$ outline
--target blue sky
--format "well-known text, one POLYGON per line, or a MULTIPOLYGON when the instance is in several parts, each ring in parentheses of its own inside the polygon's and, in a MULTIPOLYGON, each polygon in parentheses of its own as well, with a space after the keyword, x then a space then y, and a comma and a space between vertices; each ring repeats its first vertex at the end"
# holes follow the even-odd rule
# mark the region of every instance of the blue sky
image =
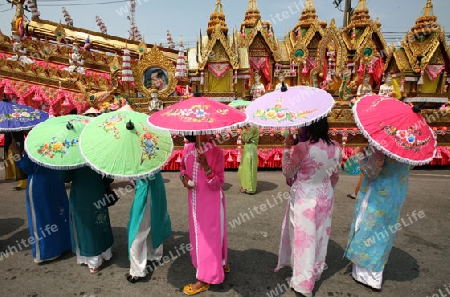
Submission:
MULTIPOLYGON (((137 5, 136 14, 136 19, 139 30, 145 37, 146 43, 166 43, 166 33, 169 29, 177 45, 181 34, 188 47, 199 35, 200 29, 205 33, 210 14, 213 10, 216 0, 166 0, 162 1, 150 0, 136 0, 137 5)), ((128 1, 124 0, 38 0, 38 4, 41 14, 41 18, 64 23, 64 18, 60 7, 65 6, 74 21, 74 25, 99 32, 94 16, 99 15, 107 26, 109 34, 128 38, 129 21, 127 19, 128 1), (100 2, 110 2, 107 4, 91 4, 100 2), (72 5, 90 3, 90 5, 72 5)), ((370 16, 374 19, 379 18, 383 32, 402 32, 400 33, 386 33, 385 37, 389 43, 402 40, 405 31, 410 29, 426 4, 426 0, 367 0, 370 16)), ((295 26, 301 13, 301 9, 304 5, 304 0, 258 0, 258 7, 263 19, 272 21, 276 36, 281 37, 295 26)), ((240 25, 243 21, 248 2, 247 0, 222 0, 227 23, 230 30, 240 25)), ((319 19, 329 22, 334 18, 338 26, 342 27, 343 13, 334 7, 331 0, 314 0, 319 19)), ((450 11, 450 0, 433 0, 435 14, 438 18, 438 22, 446 31, 446 35, 450 35, 450 20, 447 16, 450 11)), ((7 10, 11 7, 6 0, 0 0, 0 28, 4 34, 10 34, 10 22, 14 14, 14 10, 7 10)), ((358 0, 352 0, 352 7, 357 6, 358 0)))

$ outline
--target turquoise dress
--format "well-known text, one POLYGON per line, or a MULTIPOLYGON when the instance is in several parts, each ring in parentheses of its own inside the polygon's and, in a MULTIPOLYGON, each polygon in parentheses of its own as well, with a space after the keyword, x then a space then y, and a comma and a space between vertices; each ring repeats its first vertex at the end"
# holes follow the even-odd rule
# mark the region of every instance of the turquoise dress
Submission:
POLYGON ((110 184, 114 180, 108 179, 103 179, 101 175, 97 173, 88 167, 83 167, 78 169, 62 171, 62 179, 67 183, 72 182, 69 199, 70 223, 70 228, 72 240, 72 249, 75 254, 78 242, 80 256, 92 257, 97 256, 104 252, 111 247, 114 241, 107 204, 98 203, 104 199, 106 194, 105 189, 105 184, 110 184), (74 236, 76 233, 76 242, 74 236))
POLYGON ((158 248, 168 236, 172 234, 171 221, 167 209, 167 204, 165 186, 161 172, 157 172, 152 178, 142 179, 136 181, 136 188, 135 197, 130 212, 130 218, 128 224, 128 254, 135 238, 142 220, 147 203, 147 196, 150 192, 150 201, 151 233, 150 231, 153 247, 154 249, 158 248))
POLYGON ((363 178, 362 185, 358 195, 352 224, 347 247, 345 252, 345 256, 354 263, 358 265, 369 269, 374 272, 382 272, 387 261, 396 236, 394 225, 398 223, 401 210, 404 203, 407 192, 409 172, 409 165, 407 164, 398 162, 390 158, 385 157, 383 166, 377 177, 373 180, 369 180, 365 175, 363 178), (368 194, 367 206, 357 231, 355 233, 355 224, 362 207, 364 199, 368 194))

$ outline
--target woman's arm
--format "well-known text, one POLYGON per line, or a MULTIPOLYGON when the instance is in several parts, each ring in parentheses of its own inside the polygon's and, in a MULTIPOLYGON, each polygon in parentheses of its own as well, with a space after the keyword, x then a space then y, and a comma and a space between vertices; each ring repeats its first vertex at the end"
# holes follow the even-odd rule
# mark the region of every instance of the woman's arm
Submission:
POLYGON ((359 160, 359 166, 361 171, 367 179, 372 180, 376 179, 378 175, 383 167, 385 158, 385 155, 374 147, 370 146, 368 150, 366 150, 365 154, 365 158, 359 160))
POLYGON ((308 151, 306 142, 303 142, 296 145, 291 154, 289 148, 286 148, 283 154, 282 163, 282 171, 285 177, 289 179, 293 177, 297 173, 300 168, 304 158, 308 151))
POLYGON ((218 190, 222 188, 224 184, 224 158, 222 150, 219 148, 217 146, 214 150, 213 158, 208 164, 210 171, 207 166, 205 170, 205 175, 207 184, 210 188, 214 190, 218 190))

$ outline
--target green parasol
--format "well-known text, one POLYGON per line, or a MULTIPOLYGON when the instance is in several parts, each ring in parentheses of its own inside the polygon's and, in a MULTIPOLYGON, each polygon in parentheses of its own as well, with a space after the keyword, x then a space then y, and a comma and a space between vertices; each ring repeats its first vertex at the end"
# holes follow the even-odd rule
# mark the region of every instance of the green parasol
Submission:
POLYGON ((88 165, 96 171, 106 176, 113 178, 132 178, 141 179, 150 176, 157 170, 166 163, 171 155, 173 148, 172 137, 168 132, 152 129, 147 126, 147 121, 148 115, 132 111, 117 111, 103 114, 93 119, 86 127, 83 131, 80 137, 80 150, 88 165))
POLYGON ((85 166, 86 162, 80 153, 78 138, 85 126, 92 119, 88 117, 77 115, 65 115, 67 116, 54 117, 47 120, 34 127, 29 133, 25 141, 25 149, 30 159, 41 166, 60 170, 73 169, 85 166))
POLYGON ((251 103, 253 102, 245 100, 239 99, 237 99, 232 101, 227 105, 236 108, 244 108, 251 103))
POLYGON ((241 108, 245 107, 251 103, 253 101, 249 101, 240 99, 236 99, 236 100, 231 101, 228 105, 235 108, 241 108))

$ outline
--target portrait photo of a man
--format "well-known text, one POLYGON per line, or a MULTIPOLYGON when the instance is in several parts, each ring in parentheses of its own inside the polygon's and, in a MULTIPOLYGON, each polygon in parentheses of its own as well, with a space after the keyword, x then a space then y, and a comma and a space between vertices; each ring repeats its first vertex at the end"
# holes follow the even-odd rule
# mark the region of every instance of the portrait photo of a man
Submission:
POLYGON ((155 68, 150 68, 145 71, 144 74, 144 86, 148 89, 149 89, 153 86, 159 91, 161 91, 168 87, 168 76, 167 72, 163 69, 158 67, 153 67, 155 68))

